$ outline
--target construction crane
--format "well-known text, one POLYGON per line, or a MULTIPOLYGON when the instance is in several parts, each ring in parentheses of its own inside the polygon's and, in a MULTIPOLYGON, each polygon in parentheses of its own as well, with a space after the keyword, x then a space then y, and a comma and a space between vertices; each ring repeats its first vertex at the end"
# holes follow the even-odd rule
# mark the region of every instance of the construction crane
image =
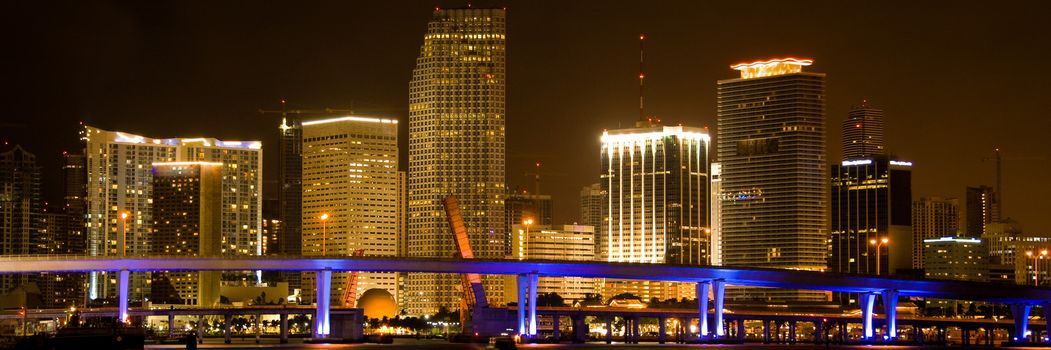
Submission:
MULTIPOLYGON (((355 308, 357 295, 356 290, 359 271, 352 271, 347 274, 347 284, 342 298, 344 307, 355 308)), ((360 257, 364 255, 365 249, 357 249, 352 254, 353 257, 360 257)))
MULTIPOLYGON (((529 176, 533 177, 535 185, 535 190, 534 194, 541 195, 541 162, 537 161, 535 164, 535 170, 532 172, 528 172, 524 173, 525 176, 529 176)), ((561 176, 565 176, 565 174, 556 172, 545 171, 542 175, 549 176, 554 176, 556 177, 561 176)))
POLYGON ((295 126, 293 125, 289 125, 288 120, 288 115, 321 114, 347 113, 351 114, 355 112, 351 109, 338 109, 328 108, 309 110, 302 110, 298 109, 290 110, 287 109, 287 101, 281 98, 280 102, 281 106, 281 110, 271 110, 257 109, 258 113, 262 115, 271 114, 280 114, 282 119, 281 129, 287 129, 295 126))
MULTIPOLYGON (((483 308, 487 307, 487 300, 480 275, 476 273, 470 273, 461 276, 461 285, 464 293, 461 302, 460 317, 461 325, 466 332, 471 310, 478 308, 483 308)), ((456 196, 450 194, 444 198, 443 203, 451 229, 454 234, 454 240, 458 253, 458 258, 465 259, 474 259, 473 252, 471 248, 467 231, 456 196)))
MULTIPOLYGON (((1003 190, 1004 160, 1003 153, 1000 148, 995 148, 994 151, 995 155, 991 157, 986 157, 982 158, 982 161, 995 161, 995 172, 996 180, 995 187, 995 194, 994 201, 999 206, 1001 220, 1007 217, 1004 211, 1004 194, 1003 190)), ((1023 160, 1029 161, 1040 160, 1046 160, 1046 157, 1011 157, 1007 159, 1014 161, 1023 160)))

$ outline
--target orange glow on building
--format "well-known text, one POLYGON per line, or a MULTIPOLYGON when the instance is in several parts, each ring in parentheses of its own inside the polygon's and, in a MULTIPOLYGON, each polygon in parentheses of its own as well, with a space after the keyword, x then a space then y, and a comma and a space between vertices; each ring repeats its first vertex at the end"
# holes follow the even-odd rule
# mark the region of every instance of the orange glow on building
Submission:
POLYGON ((798 73, 802 71, 802 67, 812 65, 814 60, 808 59, 784 58, 761 61, 757 61, 749 63, 740 63, 729 66, 730 68, 741 71, 741 79, 747 79, 787 74, 798 73))

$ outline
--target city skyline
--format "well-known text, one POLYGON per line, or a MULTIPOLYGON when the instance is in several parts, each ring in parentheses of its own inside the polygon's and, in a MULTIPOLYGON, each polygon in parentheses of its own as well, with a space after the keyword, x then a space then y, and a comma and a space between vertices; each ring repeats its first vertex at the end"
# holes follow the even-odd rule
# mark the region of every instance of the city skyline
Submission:
MULTIPOLYGON (((685 3, 676 14, 661 10, 666 6, 560 4, 561 13, 547 16, 543 2, 511 5, 507 14, 516 26, 509 28, 508 186, 531 183, 526 173, 537 160, 553 174, 541 181, 555 199, 555 222, 577 221, 577 193, 599 169, 592 155, 598 152, 597 130, 630 125, 637 111, 636 34, 647 33, 647 110, 667 121, 715 127, 714 80, 728 78, 727 65, 757 59, 790 56, 815 58, 815 68, 830 75, 826 129, 836 130, 852 106, 865 99, 888 114, 887 144, 894 144, 900 158, 916 161, 915 196, 963 197, 964 187, 994 184, 993 162, 983 161, 998 146, 1005 151, 1005 216, 1018 219, 1027 231, 1051 231, 1051 219, 1040 214, 1045 207, 1034 198, 1046 197, 1051 189, 1023 185, 1046 182, 1051 155, 1038 142, 1049 121, 1038 117, 1049 110, 1035 101, 1047 90, 1040 85, 1048 73, 1010 74, 1003 67, 1049 50, 1011 34, 1040 22, 1024 18, 1040 11, 1017 11, 1007 5, 962 5, 951 9, 924 4, 866 4, 859 10, 831 3, 815 3, 808 8, 788 9, 783 18, 807 18, 818 24, 789 25, 786 33, 766 36, 754 18, 718 18, 730 5, 685 3), (877 32, 852 29, 854 23, 899 23, 877 32), (552 21, 581 37, 560 37, 546 21, 552 21), (551 111, 543 101, 567 96, 573 99, 551 111), (723 27, 736 36, 755 38, 746 44, 720 33, 723 27), (543 58, 553 54, 565 63, 551 67, 543 58), (579 157, 564 157, 559 149, 581 149, 579 157), (550 141, 528 136, 552 130, 550 141), (588 29, 628 21, 605 31, 588 29), (580 16, 593 8, 602 15, 580 16), (960 35, 945 33, 947 25, 960 35), (586 64, 601 58, 603 64, 586 64)), ((73 17, 77 30, 20 26, 13 66, 26 67, 10 74, 19 88, 4 95, 12 99, 10 119, 2 124, 2 139, 20 143, 40 158, 45 170, 59 169, 61 160, 51 159, 63 150, 75 150, 78 119, 109 129, 166 137, 191 134, 226 139, 262 139, 267 146, 264 193, 276 198, 277 135, 272 131, 279 118, 258 115, 257 109, 275 109, 283 97, 293 108, 352 107, 368 115, 389 115, 405 122, 408 112, 405 87, 431 4, 345 4, 291 11, 287 23, 270 29, 257 26, 233 27, 219 19, 235 8, 214 8, 211 14, 199 14, 194 4, 109 5, 57 10, 56 18, 73 17), (396 14, 392 20, 405 25, 379 32, 368 29, 368 13, 396 14), (354 27, 343 27, 314 18, 327 12, 350 13, 354 27), (223 47, 205 32, 244 39, 235 46, 223 47), (23 135, 39 135, 47 130, 49 143, 27 141, 23 135), (118 23, 125 35, 102 29, 102 22, 118 23), (74 15, 78 9, 97 16, 99 23, 74 15), (38 42, 66 43, 62 48, 37 48, 38 42), (202 28, 185 28, 176 24, 193 18, 202 28), (377 53, 351 56, 338 54, 344 50, 377 53), (121 48, 114 50, 82 50, 94 46, 121 48), (152 120, 186 119, 177 125, 152 120), (192 54, 165 55, 187 47, 192 54), (55 57, 78 58, 75 65, 55 57), (289 45, 285 53, 272 39, 289 45), (347 6, 358 11, 329 11, 347 6)), ((59 203, 58 179, 46 173, 47 200, 59 203)), ((238 8, 255 17, 281 11, 282 7, 238 8)), ((14 26, 33 19, 33 15, 9 21, 14 26)), ((829 159, 838 159, 838 147, 829 147, 829 159)), ((828 145, 839 144, 838 136, 829 132, 828 145)), ((436 2, 439 6, 458 7, 459 2, 436 2)))

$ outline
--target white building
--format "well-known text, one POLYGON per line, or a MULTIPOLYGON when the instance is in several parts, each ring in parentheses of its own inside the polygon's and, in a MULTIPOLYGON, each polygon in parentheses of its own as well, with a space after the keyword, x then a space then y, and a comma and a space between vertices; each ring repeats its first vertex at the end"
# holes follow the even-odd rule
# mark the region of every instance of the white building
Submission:
MULTIPOLYGON (((594 227, 583 225, 566 225, 554 227, 547 225, 519 225, 512 225, 512 259, 521 260, 590 261, 595 261, 595 236, 594 227)), ((573 299, 583 299, 587 293, 596 293, 600 283, 598 279, 575 277, 539 277, 538 293, 556 293, 567 301, 573 299)), ((509 301, 517 301, 512 293, 507 293, 509 301)), ((513 283, 517 282, 513 275, 505 280, 513 283)), ((507 286, 505 290, 517 290, 512 286, 507 286)))
MULTIPOLYGON (((359 249, 364 256, 396 256, 398 251, 398 157, 397 120, 348 116, 303 122, 302 175, 303 179, 302 214, 303 256, 353 257, 359 249)), ((360 296, 367 290, 375 288, 385 289, 393 295, 397 295, 396 273, 360 273, 357 278, 356 296, 360 296)), ((333 305, 343 303, 348 281, 347 273, 335 272, 332 283, 333 305)), ((313 299, 314 274, 304 274, 305 300, 313 299)))

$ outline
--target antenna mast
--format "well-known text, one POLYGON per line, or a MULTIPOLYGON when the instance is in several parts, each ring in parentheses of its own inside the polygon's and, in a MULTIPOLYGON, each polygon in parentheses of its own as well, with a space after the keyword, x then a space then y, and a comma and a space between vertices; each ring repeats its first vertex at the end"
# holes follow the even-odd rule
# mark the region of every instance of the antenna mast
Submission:
POLYGON ((644 107, 644 77, 645 79, 644 70, 644 48, 645 34, 639 34, 639 47, 640 49, 639 64, 639 120, 640 122, 645 120, 644 107))

